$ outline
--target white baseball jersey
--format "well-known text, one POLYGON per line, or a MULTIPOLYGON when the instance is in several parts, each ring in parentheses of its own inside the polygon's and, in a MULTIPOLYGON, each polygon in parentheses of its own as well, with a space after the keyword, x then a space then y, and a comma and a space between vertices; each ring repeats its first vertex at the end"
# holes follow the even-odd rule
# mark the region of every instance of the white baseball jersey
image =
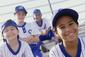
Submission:
POLYGON ((28 36, 37 34, 36 30, 35 32, 36 28, 34 27, 33 27, 31 23, 25 23, 21 26, 18 26, 19 32, 20 39, 21 37, 22 39, 27 37, 28 36))
POLYGON ((18 52, 15 52, 11 49, 13 48, 11 48, 6 44, 8 43, 4 43, 0 48, 0 57, 34 57, 30 48, 28 44, 22 41, 20 41, 21 45, 19 45, 19 47, 17 51, 18 52))
POLYGON ((41 34, 41 31, 44 30, 48 30, 49 26, 50 28, 51 26, 47 20, 45 19, 43 19, 43 21, 42 26, 40 26, 35 22, 33 22, 35 28, 37 29, 36 32, 38 31, 38 34, 41 34))
MULTIPOLYGON (((67 52, 65 51, 64 47, 61 47, 60 43, 56 45, 55 47, 52 48, 49 53, 49 57, 72 57, 68 55, 67 52)), ((79 38, 81 44, 79 45, 79 43, 78 43, 78 50, 77 50, 77 54, 76 57, 85 57, 85 38, 79 38)), ((79 42, 79 41, 78 41, 79 42)))

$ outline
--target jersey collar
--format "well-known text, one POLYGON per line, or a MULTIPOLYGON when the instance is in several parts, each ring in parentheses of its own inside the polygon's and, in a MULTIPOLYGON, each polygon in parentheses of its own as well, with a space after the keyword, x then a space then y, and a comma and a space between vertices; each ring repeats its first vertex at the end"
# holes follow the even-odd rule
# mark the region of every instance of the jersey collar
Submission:
POLYGON ((25 21, 23 25, 16 25, 19 27, 23 27, 27 24, 26 23, 25 21))
POLYGON ((19 45, 19 47, 18 47, 16 52, 12 49, 8 43, 6 43, 7 46, 9 50, 13 55, 17 55, 19 52, 21 47, 21 43, 18 39, 19 45))
MULTIPOLYGON (((76 57, 80 57, 81 53, 81 43, 79 37, 78 40, 78 45, 76 57)), ((66 51, 63 45, 64 44, 60 44, 59 46, 61 50, 65 57, 71 57, 66 51)))

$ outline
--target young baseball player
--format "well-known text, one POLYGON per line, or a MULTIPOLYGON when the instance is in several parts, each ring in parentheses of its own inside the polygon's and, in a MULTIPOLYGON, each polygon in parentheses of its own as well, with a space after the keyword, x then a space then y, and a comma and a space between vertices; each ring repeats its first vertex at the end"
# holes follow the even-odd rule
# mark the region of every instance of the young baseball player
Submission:
POLYGON ((53 19, 52 26, 53 24, 53 27, 55 30, 56 35, 58 35, 58 37, 62 40, 61 43, 58 44, 50 50, 49 55, 49 57, 85 57, 85 40, 84 42, 85 39, 83 38, 78 37, 78 25, 79 27, 78 20, 79 16, 77 12, 75 10, 67 8, 63 9, 60 9, 56 14, 53 19))
POLYGON ((40 44, 38 44, 39 40, 37 40, 38 38, 36 38, 36 35, 37 35, 38 31, 37 32, 35 27, 33 28, 33 25, 30 24, 31 24, 24 21, 25 20, 25 17, 27 13, 27 12, 23 6, 16 6, 16 8, 15 8, 15 15, 17 17, 17 24, 18 24, 18 28, 20 32, 19 34, 22 40, 25 40, 27 43, 30 44, 30 46, 34 55, 34 57, 42 57, 42 54, 40 53, 40 49, 39 49, 41 47, 39 46, 40 44), (34 28, 35 28, 35 29, 34 28))
POLYGON ((28 44, 23 41, 19 40, 20 36, 19 38, 19 31, 16 24, 13 20, 7 20, 2 26, 2 33, 4 41, 3 45, 0 47, 0 57, 34 57, 32 53, 31 49, 28 44))
POLYGON ((34 26, 35 24, 35 26, 39 31, 41 34, 42 35, 43 35, 47 34, 50 29, 51 31, 51 26, 47 20, 43 18, 42 19, 42 14, 40 10, 41 9, 35 9, 33 13, 33 17, 35 21, 34 26))
MULTIPOLYGON (((25 40, 28 44, 29 43, 31 48, 34 55, 34 57, 42 57, 42 54, 40 52, 40 48, 39 50, 40 47, 38 43, 40 41, 40 37, 41 38, 46 37, 47 38, 49 36, 46 36, 42 35, 38 37, 39 36, 35 36, 38 35, 39 31, 38 33, 38 30, 35 28, 36 27, 31 24, 24 21, 25 19, 25 17, 27 13, 26 9, 22 6, 16 6, 15 11, 15 15, 17 19, 18 28, 20 32, 19 31, 19 35, 21 39, 21 40, 25 40), (37 53, 37 54, 36 55, 36 53, 37 53)), ((46 39, 41 39, 41 40, 45 40, 46 39)))
POLYGON ((40 40, 38 39, 34 36, 34 35, 38 33, 38 30, 36 33, 36 28, 31 25, 31 24, 24 21, 25 19, 26 14, 27 16, 27 11, 26 10, 23 6, 19 5, 21 6, 16 6, 15 11, 15 13, 14 13, 16 17, 18 26, 19 31, 20 29, 20 33, 19 33, 21 38, 25 40, 27 42, 31 42, 35 41, 33 42, 38 42, 40 40), (35 29, 34 30, 34 28, 35 28, 35 29), (29 37, 30 36, 32 37, 29 37), (34 39, 34 37, 35 37, 35 38, 34 39), (32 40, 33 40, 34 41, 32 41, 32 40))

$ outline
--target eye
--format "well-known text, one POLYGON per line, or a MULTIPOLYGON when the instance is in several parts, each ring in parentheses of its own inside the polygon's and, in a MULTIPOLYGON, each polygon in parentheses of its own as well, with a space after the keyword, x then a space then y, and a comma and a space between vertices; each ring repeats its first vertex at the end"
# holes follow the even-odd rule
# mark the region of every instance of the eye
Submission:
POLYGON ((11 30, 16 30, 13 28, 11 28, 11 30))
POLYGON ((4 31, 5 33, 9 31, 10 30, 5 29, 4 31))
POLYGON ((70 26, 74 24, 75 23, 69 23, 70 26))
POLYGON ((60 29, 64 29, 65 27, 66 26, 61 26, 60 29))

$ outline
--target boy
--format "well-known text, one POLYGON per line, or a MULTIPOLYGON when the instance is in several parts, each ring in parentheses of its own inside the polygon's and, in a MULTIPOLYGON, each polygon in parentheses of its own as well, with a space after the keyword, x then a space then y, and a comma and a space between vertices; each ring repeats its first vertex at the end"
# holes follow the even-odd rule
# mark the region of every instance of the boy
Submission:
POLYGON ((46 19, 42 18, 42 14, 40 10, 39 9, 35 9, 33 13, 33 17, 35 21, 34 24, 35 26, 39 31, 41 35, 45 35, 48 34, 48 31, 51 30, 51 26, 46 19))
POLYGON ((60 9, 56 14, 53 19, 53 20, 52 24, 56 34, 59 38, 59 39, 63 40, 61 42, 51 49, 49 53, 49 57, 85 57, 84 53, 85 55, 85 42, 84 41, 85 39, 83 38, 78 37, 78 25, 79 27, 78 20, 79 16, 77 12, 75 10, 67 8, 63 9, 60 9))
POLYGON ((2 56, 3 57, 34 57, 30 48, 28 44, 23 41, 21 41, 19 40, 20 36, 19 38, 19 32, 17 26, 15 22, 11 20, 7 20, 2 26, 2 33, 4 41, 3 45, 0 47, 0 57, 2 56))
MULTIPOLYGON (((42 55, 40 52, 39 46, 37 45, 39 41, 39 39, 37 35, 38 35, 39 31, 37 31, 37 29, 31 24, 24 21, 25 17, 27 14, 27 13, 26 9, 22 6, 16 6, 15 11, 15 15, 17 19, 17 23, 19 31, 20 31, 19 34, 21 38, 21 40, 25 40, 29 45, 30 43, 30 46, 34 55, 34 57, 41 57, 42 55), (36 50, 37 50, 37 51, 36 52, 36 50), (37 53, 39 54, 36 54, 37 53)), ((42 36, 38 36, 41 38, 42 36)), ((47 36, 45 36, 45 37, 49 37, 47 36)), ((44 37, 44 36, 43 36, 43 37, 44 37)))

